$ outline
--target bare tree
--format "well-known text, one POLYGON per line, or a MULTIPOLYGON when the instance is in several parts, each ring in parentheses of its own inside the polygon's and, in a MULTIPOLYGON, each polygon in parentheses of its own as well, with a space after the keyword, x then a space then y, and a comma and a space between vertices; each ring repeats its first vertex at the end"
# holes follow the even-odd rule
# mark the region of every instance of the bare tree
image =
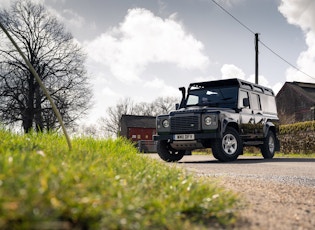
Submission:
POLYGON ((101 126, 105 127, 104 129, 109 133, 118 137, 121 129, 120 120, 122 116, 128 114, 133 115, 134 113, 134 105, 133 101, 129 98, 124 98, 126 99, 119 100, 116 106, 110 107, 107 110, 107 116, 105 117, 100 118, 98 122, 101 126))
POLYGON ((98 122, 100 127, 103 131, 105 130, 115 136, 119 136, 121 128, 120 122, 122 115, 131 115, 152 116, 156 116, 162 114, 166 114, 175 109, 175 103, 179 101, 179 99, 174 97, 160 97, 150 103, 142 102, 138 103, 134 103, 129 97, 119 101, 115 106, 107 108, 107 116, 100 118, 98 122))
POLYGON ((154 113, 154 109, 155 111, 154 105, 153 103, 141 102, 136 104, 135 103, 133 110, 134 114, 131 115, 153 116, 155 115, 153 115, 154 113))
MULTIPOLYGON (((67 32, 62 24, 40 4, 36 4, 29 0, 19 0, 12 4, 10 10, 4 10, 0 11, 0 19, 11 35, 16 41, 33 66, 50 93, 63 118, 65 124, 68 126, 72 125, 78 118, 85 114, 90 105, 91 91, 87 80, 86 71, 84 66, 85 56, 80 47, 74 40, 71 34, 67 32)), ((33 76, 17 52, 1 32, 0 39, 0 117, 3 123, 10 124, 21 122, 25 133, 33 129, 37 131, 54 129, 58 127, 58 122, 47 99, 33 76)))
POLYGON ((175 105, 180 102, 180 99, 176 97, 160 97, 158 98, 152 102, 153 107, 154 107, 153 115, 156 116, 160 114, 168 114, 170 111, 175 110, 175 105))

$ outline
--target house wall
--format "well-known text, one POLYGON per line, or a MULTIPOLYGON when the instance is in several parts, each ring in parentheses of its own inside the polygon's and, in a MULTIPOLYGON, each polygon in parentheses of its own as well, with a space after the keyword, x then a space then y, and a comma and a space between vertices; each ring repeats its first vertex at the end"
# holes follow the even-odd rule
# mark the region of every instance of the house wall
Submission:
POLYGON ((281 124, 290 124, 298 122, 309 121, 314 119, 314 112, 310 108, 314 106, 314 102, 309 97, 305 96, 297 86, 286 83, 276 97, 277 108, 278 110, 278 114, 281 124))
POLYGON ((121 130, 120 135, 125 137, 134 141, 143 140, 153 140, 152 136, 155 134, 156 130, 155 123, 156 119, 155 117, 147 116, 126 115, 123 115, 120 122, 121 130))
POLYGON ((153 136, 156 132, 156 129, 154 128, 147 128, 135 127, 131 127, 127 129, 129 130, 128 131, 127 138, 133 140, 131 141, 148 140, 153 140, 153 136))
POLYGON ((276 97, 276 101, 278 113, 279 118, 281 123, 284 124, 294 123, 295 121, 295 98, 293 95, 292 91, 289 90, 287 85, 284 85, 283 87, 276 97))

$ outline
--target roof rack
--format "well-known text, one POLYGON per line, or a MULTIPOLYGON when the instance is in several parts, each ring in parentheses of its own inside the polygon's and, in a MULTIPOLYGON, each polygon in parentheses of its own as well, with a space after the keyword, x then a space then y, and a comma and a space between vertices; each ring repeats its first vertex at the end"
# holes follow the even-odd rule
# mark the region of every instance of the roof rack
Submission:
POLYGON ((253 91, 260 93, 263 93, 269 95, 274 96, 274 93, 272 89, 256 84, 243 80, 236 78, 232 78, 234 79, 229 79, 217 80, 213 81, 201 82, 191 83, 189 86, 189 88, 196 87, 198 88, 222 86, 238 86, 241 88, 253 91))

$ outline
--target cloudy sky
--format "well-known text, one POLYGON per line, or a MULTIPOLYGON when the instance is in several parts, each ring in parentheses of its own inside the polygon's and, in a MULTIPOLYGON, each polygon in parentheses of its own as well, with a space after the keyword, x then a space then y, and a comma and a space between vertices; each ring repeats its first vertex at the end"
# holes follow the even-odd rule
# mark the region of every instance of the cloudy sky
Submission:
MULTIPOLYGON (((273 88, 276 93, 286 81, 296 81, 315 82, 315 13, 315 0, 216 0, 222 7, 235 17, 230 16, 211 0, 35 0, 41 2, 63 22, 74 37, 82 46, 88 57, 86 64, 93 88, 95 104, 88 118, 90 122, 96 121, 100 116, 106 116, 106 108, 115 105, 119 99, 130 98, 137 102, 150 102, 161 96, 181 96, 178 87, 187 85, 191 82, 237 77, 254 82, 255 64, 255 54, 254 33, 259 33, 260 42, 259 49, 259 67, 260 83, 273 88), (298 71, 290 66, 288 62, 303 71, 298 71), (242 26, 235 18, 244 24, 242 26)), ((0 7, 8 7, 10 0, 0 0, 0 7)))

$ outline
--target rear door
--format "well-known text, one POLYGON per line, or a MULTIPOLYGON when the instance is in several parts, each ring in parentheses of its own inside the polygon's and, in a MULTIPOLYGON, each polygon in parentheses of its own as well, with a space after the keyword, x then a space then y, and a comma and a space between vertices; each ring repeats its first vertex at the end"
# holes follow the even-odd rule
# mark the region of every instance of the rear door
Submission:
POLYGON ((254 121, 255 127, 254 132, 255 134, 255 138, 263 138, 263 130, 265 122, 265 120, 262 111, 261 101, 260 94, 256 93, 250 93, 250 95, 251 107, 253 112, 255 123, 254 121))

